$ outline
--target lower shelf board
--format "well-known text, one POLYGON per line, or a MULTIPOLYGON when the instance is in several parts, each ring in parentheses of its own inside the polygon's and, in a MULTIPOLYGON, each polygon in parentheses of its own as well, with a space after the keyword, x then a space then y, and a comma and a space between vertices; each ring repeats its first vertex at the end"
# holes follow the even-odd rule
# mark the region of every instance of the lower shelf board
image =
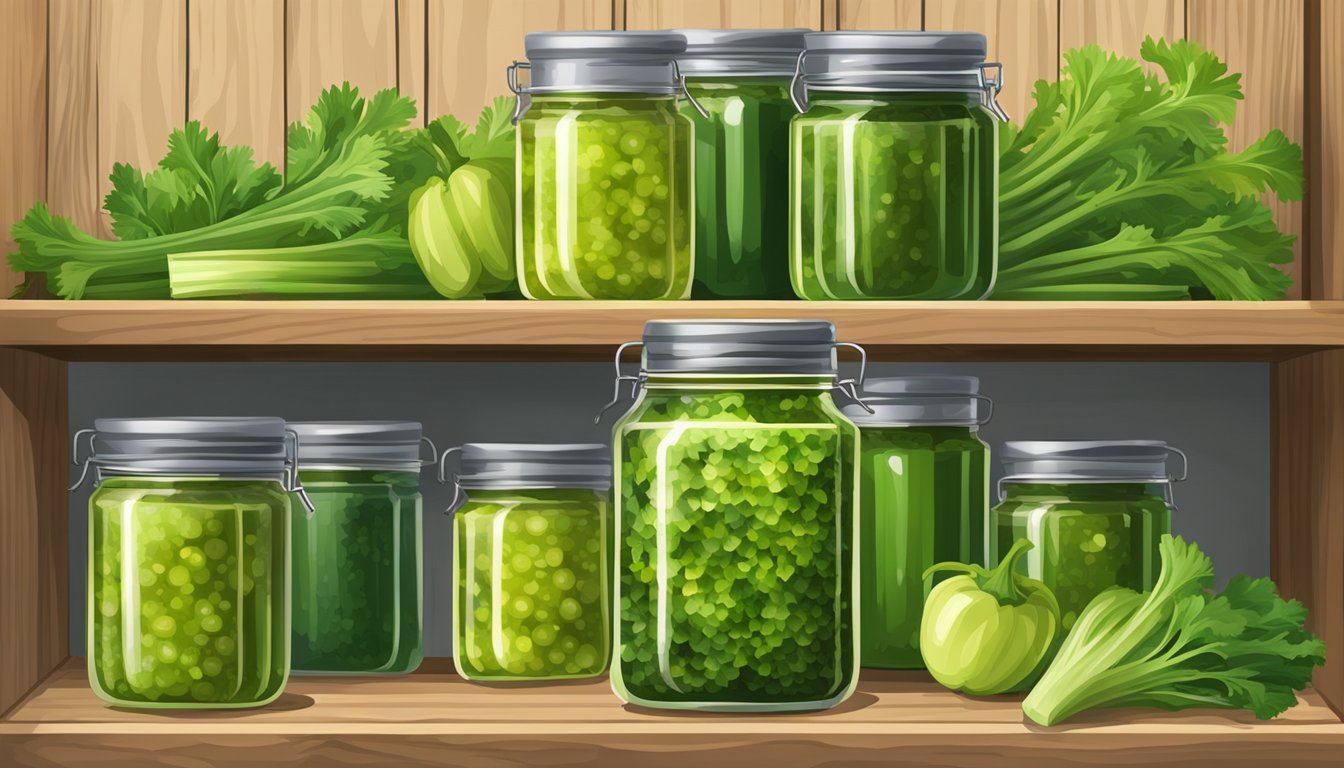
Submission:
POLYGON ((487 687, 460 680, 447 660, 431 659, 414 675, 390 678, 294 677, 280 699, 263 709, 227 711, 134 711, 106 708, 89 689, 83 659, 69 659, 0 721, 0 766, 84 766, 207 765, 227 768, 273 763, 287 765, 636 766, 640 768, 730 766, 906 765, 919 766, 1179 765, 1262 766, 1268 763, 1338 765, 1344 760, 1344 723, 1315 691, 1304 691, 1297 706, 1272 722, 1260 722, 1245 713, 1202 709, 1173 713, 1108 709, 1087 714, 1048 730, 1024 722, 1018 698, 971 699, 946 692, 923 673, 865 672, 857 693, 837 709, 822 713, 747 716, 655 711, 622 706, 604 680, 529 686, 514 684, 487 687))

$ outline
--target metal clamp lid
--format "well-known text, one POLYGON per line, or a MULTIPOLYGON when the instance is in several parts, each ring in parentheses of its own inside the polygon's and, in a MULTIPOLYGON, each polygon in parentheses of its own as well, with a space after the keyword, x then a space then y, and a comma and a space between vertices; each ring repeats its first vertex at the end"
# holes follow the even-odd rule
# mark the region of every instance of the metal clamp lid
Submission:
POLYGON ((436 473, 439 484, 453 483, 454 495, 445 513, 456 510, 464 498, 463 489, 493 490, 548 489, 584 489, 607 492, 611 486, 611 454, 608 446, 595 443, 469 443, 444 451, 436 473), (459 455, 459 471, 452 474, 452 481, 448 480, 447 457, 453 454, 459 455))
POLYGON ((1163 486, 1163 493, 1169 505, 1175 508, 1173 484, 1187 480, 1189 463, 1187 454, 1179 448, 1157 441, 1011 441, 1005 445, 1003 464, 1022 470, 1010 472, 998 480, 997 491, 1001 502, 1005 497, 1005 484, 1033 483, 1071 485, 1076 484, 1157 484, 1163 486), (1173 455, 1181 459, 1179 473, 1167 471, 1165 462, 1173 455), (1096 455, 1083 455, 1079 452, 1090 452, 1096 455), (1117 455, 1124 451, 1131 451, 1126 455, 1117 455), (1159 460, 1162 468, 1156 468, 1159 460))

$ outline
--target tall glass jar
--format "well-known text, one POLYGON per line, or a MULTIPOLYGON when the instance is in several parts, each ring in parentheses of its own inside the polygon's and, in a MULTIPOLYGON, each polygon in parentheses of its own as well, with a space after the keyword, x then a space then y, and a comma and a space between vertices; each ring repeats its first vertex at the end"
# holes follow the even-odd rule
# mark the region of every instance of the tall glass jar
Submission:
POLYGON ((678 81, 675 57, 684 50, 685 40, 677 34, 645 32, 528 33, 525 44, 529 62, 510 67, 510 87, 517 95, 517 260, 523 293, 530 299, 682 299, 690 296, 693 271, 692 226, 692 123, 677 110, 678 81), (518 84, 516 73, 521 68, 530 70, 530 83, 518 84))
POLYGON ((997 264, 997 120, 1007 120, 993 98, 1001 86, 1001 73, 987 77, 986 40, 981 34, 930 32, 809 32, 795 83, 800 113, 791 123, 790 272, 795 293, 803 299, 980 299, 991 292, 997 264))
POLYGON ((84 470, 93 469, 97 486, 89 501, 88 673, 93 692, 110 705, 153 708, 233 708, 263 705, 275 699, 283 689, 290 669, 289 642, 289 491, 296 491, 294 441, 288 438, 283 420, 276 418, 161 418, 157 419, 97 419, 94 430, 83 430, 74 438, 77 456, 83 436, 89 436, 90 455, 84 470))
POLYGON ((611 482, 610 450, 602 444, 510 444, 476 443, 446 452, 444 456, 460 451, 461 470, 454 480, 463 501, 455 513, 455 632, 454 661, 459 674, 469 680, 550 680, 598 676, 606 671, 610 657, 609 497, 611 482))
POLYGON ((1162 535, 1171 533, 1171 516, 1175 508, 1171 490, 1172 483, 1186 478, 1185 454, 1161 441, 1065 441, 1022 441, 1005 443, 1002 459, 1006 474, 1001 481, 1000 503, 993 509, 992 549, 1000 559, 1018 538, 1028 538, 1035 546, 1018 560, 1020 571, 1049 585, 1058 600, 1063 626, 1068 630, 1090 601, 1103 590, 1117 585, 1141 592, 1152 589, 1162 568, 1158 545, 1162 535), (1168 458, 1173 454, 1182 458, 1179 476, 1168 468, 1168 458))
POLYGON ((864 667, 899 669, 924 668, 918 641, 924 602, 931 588, 946 576, 926 581, 923 573, 934 564, 951 561, 983 565, 988 541, 989 480, 988 449, 976 433, 991 415, 992 403, 978 392, 979 380, 969 376, 911 376, 866 380, 862 392, 867 407, 851 403, 842 409, 860 428, 859 554, 860 570, 860 658, 864 667))
POLYGON ((695 154, 695 279, 693 295, 698 298, 792 298, 787 264, 788 232, 783 225, 788 215, 788 123, 795 112, 788 93, 797 58, 803 47, 803 29, 677 29, 687 39, 686 51, 678 60, 690 94, 709 116, 704 118, 688 101, 681 110, 694 124, 695 154))
POLYGON ((292 543, 293 582, 292 663, 295 673, 360 674, 400 674, 416 670, 422 659, 422 530, 420 482, 422 428, 418 422, 355 421, 290 423, 299 438, 300 478, 316 509, 312 515, 294 515, 292 543))
POLYGON ((615 427, 616 497, 616 644, 611 683, 626 702, 654 707, 727 711, 815 710, 836 705, 852 692, 856 679, 854 603, 854 514, 858 431, 831 400, 837 381, 834 327, 825 321, 654 321, 645 325, 641 396, 615 427))

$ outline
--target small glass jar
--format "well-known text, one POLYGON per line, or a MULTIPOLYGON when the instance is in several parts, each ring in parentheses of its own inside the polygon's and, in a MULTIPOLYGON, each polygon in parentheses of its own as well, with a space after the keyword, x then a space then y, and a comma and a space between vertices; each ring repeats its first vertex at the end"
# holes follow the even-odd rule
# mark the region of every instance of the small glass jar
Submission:
POLYGON ((925 570, 938 563, 949 561, 983 565, 988 541, 986 523, 989 507, 989 448, 978 436, 978 428, 989 420, 993 404, 978 392, 978 378, 967 376, 912 376, 865 380, 863 395, 867 407, 851 403, 842 409, 860 428, 859 500, 860 656, 864 668, 924 669, 919 643, 923 606, 930 589, 950 574, 924 579, 925 570))
POLYGON ((678 80, 675 57, 685 49, 681 35, 649 32, 528 33, 525 44, 529 63, 510 66, 509 86, 517 95, 517 259, 522 291, 530 299, 683 299, 689 297, 692 279, 692 125, 677 109, 678 80), (517 83, 517 69, 530 69, 530 84, 517 83))
POLYGON ((898 300, 980 299, 991 293, 997 260, 998 121, 1007 119, 993 98, 1001 86, 1001 71, 991 78, 986 73, 986 39, 981 34, 930 32, 829 32, 807 34, 795 84, 799 112, 791 125, 791 278, 796 295, 805 299, 889 299, 898 300))
MULTIPOLYGON (((445 452, 445 457, 460 450, 460 473, 453 479, 464 500, 455 510, 454 662, 459 674, 470 681, 552 680, 601 676, 610 662, 609 507, 611 469, 609 448, 599 444, 502 444, 478 443, 445 452)), ((445 465, 440 464, 440 480, 445 478, 445 465)))
POLYGON ((88 673, 93 692, 110 705, 145 708, 237 708, 263 705, 278 697, 289 674, 289 569, 290 491, 296 491, 294 444, 279 418, 163 418, 159 419, 98 419, 93 430, 81 430, 74 439, 77 457, 82 436, 89 435, 90 454, 84 469, 94 468, 97 487, 89 499, 88 673))
POLYGON ((292 543, 293 582, 292 665, 295 673, 336 674, 402 674, 416 670, 422 659, 422 503, 419 489, 421 426, 418 422, 291 422, 299 440, 300 479, 316 510, 312 515, 294 515, 292 543))
POLYGON ((854 510, 858 431, 833 402, 831 390, 854 382, 837 382, 834 327, 826 321, 652 321, 645 326, 640 397, 615 427, 616 497, 616 645, 611 684, 626 702, 652 707, 722 711, 822 710, 840 703, 853 691, 856 679, 854 604, 854 510))
POLYGON ((796 112, 790 99, 790 83, 803 42, 804 29, 677 29, 687 40, 686 52, 677 60, 689 93, 709 116, 704 118, 689 101, 681 109, 694 125, 695 157, 695 281, 692 294, 697 298, 750 299, 792 298, 787 260, 788 172, 789 121, 796 112))
POLYGON ((1019 441, 1005 443, 1002 459, 1006 474, 1000 481, 1000 503, 993 509, 992 549, 1001 559, 1019 537, 1029 539, 1035 547, 1018 561, 1021 572, 1048 585, 1059 602, 1063 627, 1069 629, 1089 602, 1102 591, 1115 585, 1143 592, 1152 589, 1162 569, 1158 546, 1161 536, 1171 533, 1171 516, 1175 508, 1170 484, 1186 478, 1186 454, 1160 441, 1019 441), (1167 468, 1172 453, 1182 458, 1179 476, 1167 468))

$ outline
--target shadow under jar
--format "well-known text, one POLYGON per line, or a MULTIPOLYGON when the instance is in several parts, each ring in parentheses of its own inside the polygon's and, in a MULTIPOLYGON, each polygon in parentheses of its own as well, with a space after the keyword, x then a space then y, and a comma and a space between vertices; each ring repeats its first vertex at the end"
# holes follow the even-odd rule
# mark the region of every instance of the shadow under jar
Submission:
POLYGON ((1008 553, 1016 539, 1026 538, 1035 546, 1017 561, 1020 573, 1043 582, 1057 597, 1063 627, 1069 630, 1085 607, 1103 590, 1117 585, 1141 592, 1152 589, 1161 571, 1159 540, 1171 531, 1171 516, 1175 508, 1171 490, 1172 483, 1186 478, 1186 462, 1184 453, 1160 441, 1061 441, 1011 441, 1004 444, 1002 461, 1006 475, 1000 480, 1000 502, 992 511, 991 546, 996 562, 1008 553), (1181 474, 1175 476, 1167 466, 1172 453, 1182 458, 1181 474))
POLYGON ((602 444, 523 444, 475 443, 445 452, 445 457, 460 451, 460 471, 453 481, 465 499, 455 511, 454 545, 455 609, 454 664, 462 678, 479 681, 529 680, 538 681, 593 677, 606 671, 610 657, 609 497, 611 484, 610 450, 602 444))
POLYGON ((91 453, 84 470, 93 469, 97 486, 89 501, 88 675, 95 694, 113 706, 198 709, 260 706, 274 700, 284 688, 290 669, 289 549, 290 491, 296 491, 294 443, 279 418, 155 418, 151 419, 97 419, 94 429, 76 434, 76 456, 82 435, 88 434, 91 453))
POLYGON ((684 299, 690 296, 693 269, 692 226, 693 208, 692 123, 677 110, 677 94, 681 88, 675 59, 686 47, 681 35, 649 32, 529 33, 525 39, 528 62, 510 66, 509 86, 517 95, 517 258, 521 289, 529 299, 684 299), (529 70, 530 83, 517 83, 518 69, 529 70))
POLYGON ((794 292, 803 299, 951 300, 985 298, 993 288, 997 259, 998 121, 1008 119, 993 99, 1001 86, 1001 71, 991 78, 985 71, 1000 65, 985 63, 986 39, 981 34, 930 32, 808 32, 793 88, 799 113, 791 122, 790 264, 794 292))
POLYGON ((826 709, 848 698, 856 683, 854 515, 858 431, 831 400, 837 381, 835 328, 826 321, 724 321, 654 321, 645 325, 640 397, 615 427, 616 497, 616 645, 611 681, 616 694, 629 703, 653 707, 715 711, 786 711, 826 709))
POLYGON ((422 659, 422 503, 420 489, 422 427, 417 421, 291 422, 299 440, 300 479, 316 511, 293 516, 292 662, 294 673, 325 674, 401 674, 416 670, 422 659))

